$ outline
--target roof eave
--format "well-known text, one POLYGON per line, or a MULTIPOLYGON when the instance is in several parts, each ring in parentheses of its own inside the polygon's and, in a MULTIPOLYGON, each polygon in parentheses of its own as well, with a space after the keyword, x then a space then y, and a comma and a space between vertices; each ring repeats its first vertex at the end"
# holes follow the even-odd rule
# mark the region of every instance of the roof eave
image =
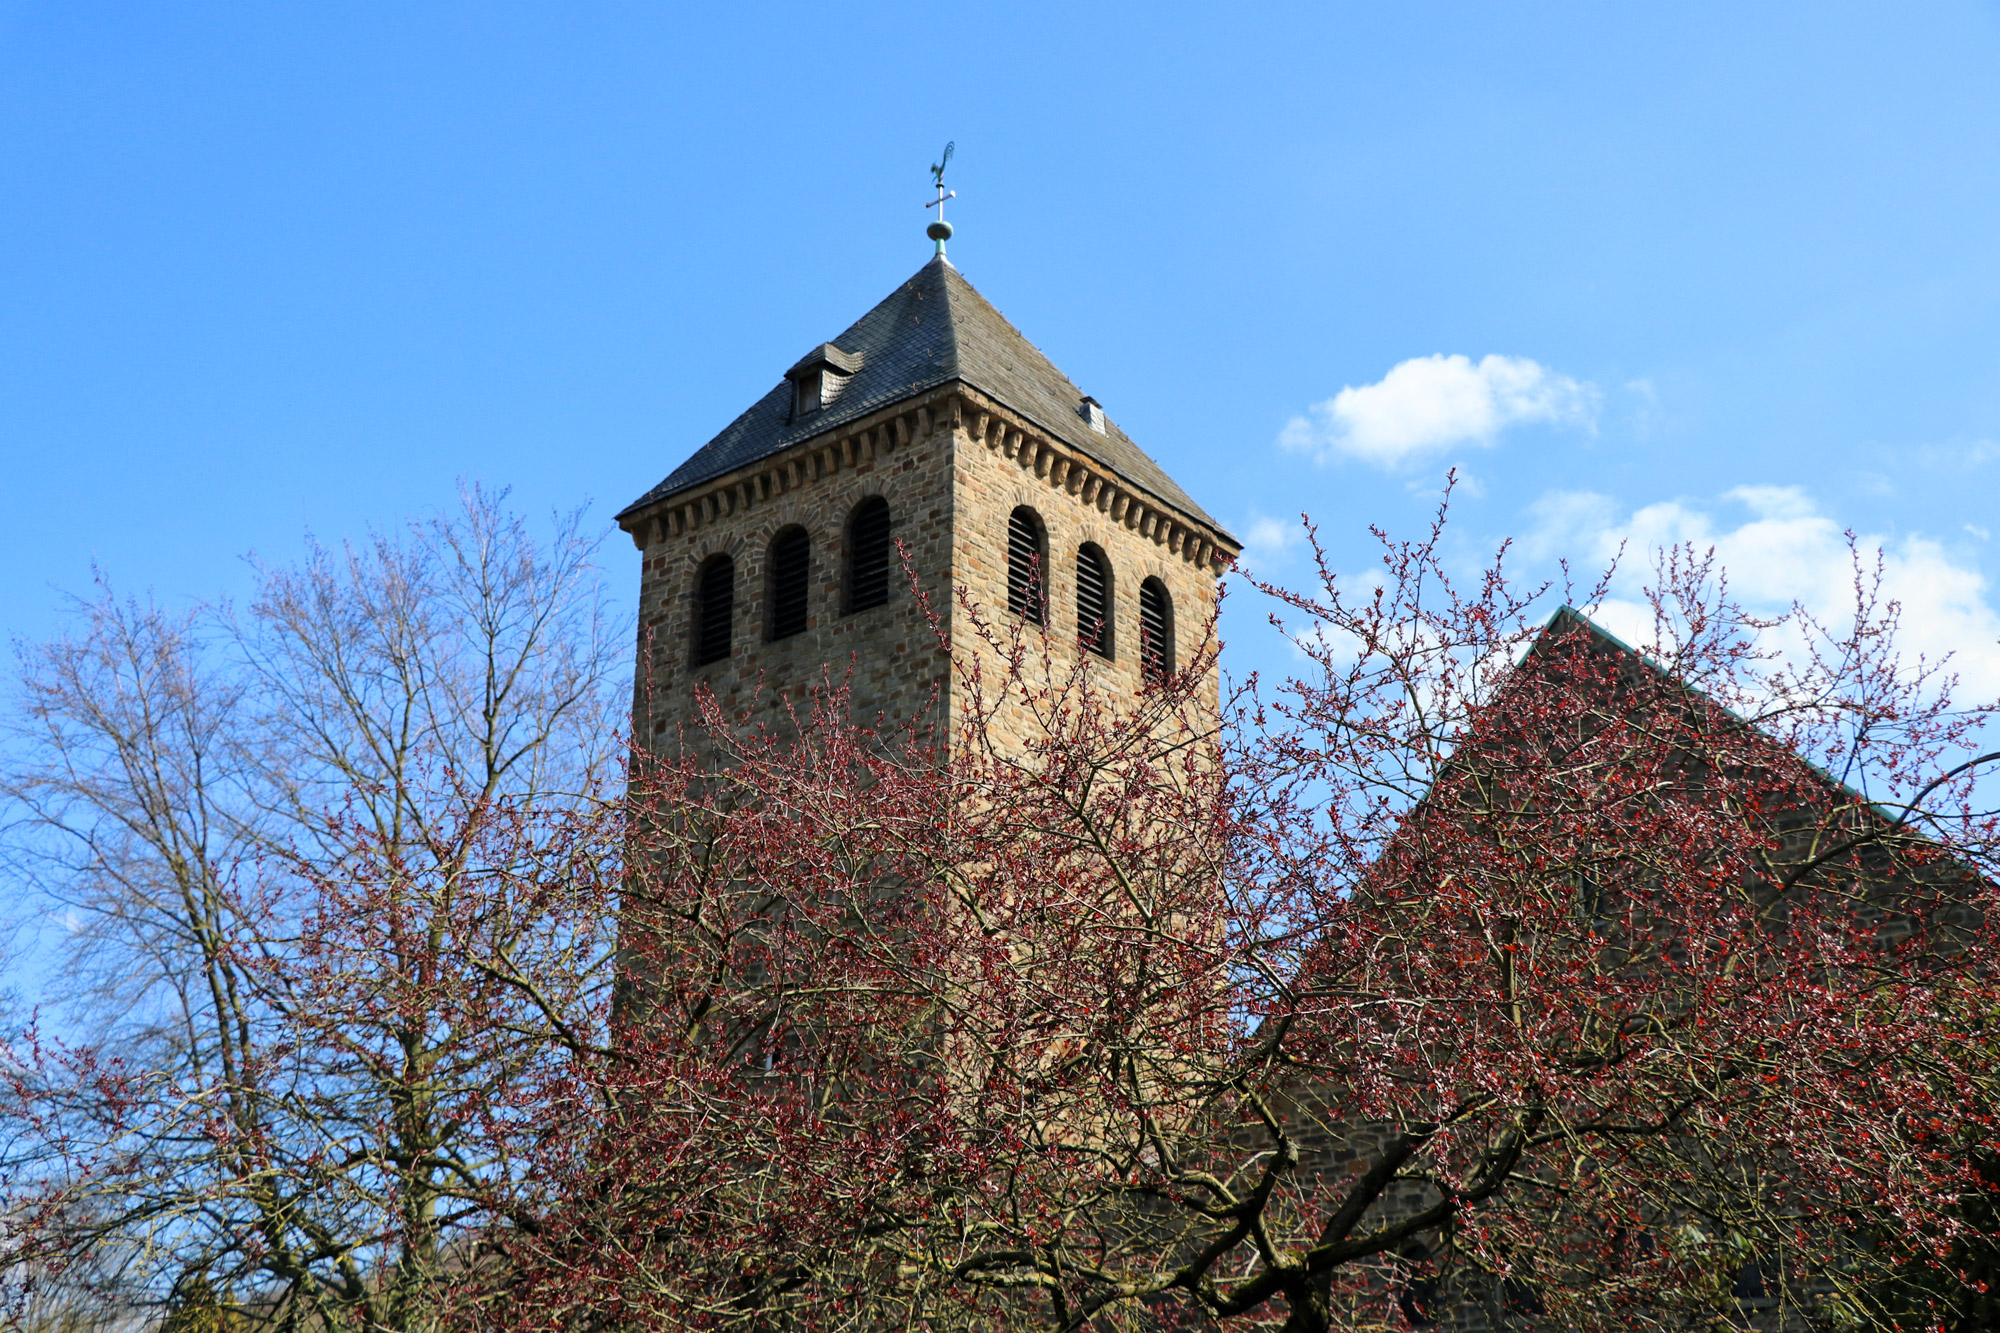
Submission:
POLYGON ((616 513, 613 520, 627 532, 659 506, 692 492, 723 485, 758 471, 785 454, 825 447, 828 439, 878 413, 890 413, 918 399, 935 396, 940 389, 951 388, 973 392, 1058 441, 1090 458, 1092 463, 1118 479, 1119 483, 1208 531, 1233 557, 1243 550, 1240 541, 1205 512, 1193 511, 1138 481, 1083 446, 1067 439, 1063 433, 999 394, 953 372, 897 398, 827 422, 813 432, 782 443, 751 461, 654 493, 648 493, 616 513))

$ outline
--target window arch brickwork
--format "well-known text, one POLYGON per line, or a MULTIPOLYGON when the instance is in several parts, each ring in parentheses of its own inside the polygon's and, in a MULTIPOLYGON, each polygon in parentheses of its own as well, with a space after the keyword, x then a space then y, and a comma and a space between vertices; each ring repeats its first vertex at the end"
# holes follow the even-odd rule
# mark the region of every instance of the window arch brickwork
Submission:
POLYGON ((1085 542, 1078 548, 1076 583, 1077 633, 1079 643, 1106 660, 1113 656, 1112 638, 1114 618, 1111 566, 1103 550, 1093 542, 1085 542))
POLYGON ((1163 677, 1174 671, 1173 613, 1171 597, 1163 582, 1158 577, 1149 577, 1141 584, 1139 602, 1140 659, 1143 674, 1151 680, 1163 677))
POLYGON ((735 562, 731 556, 724 554, 713 557, 701 568, 696 587, 694 663, 698 666, 725 659, 731 655, 734 606, 735 562))
POLYGON ((1011 511, 1008 527, 1008 610, 1036 624, 1046 624, 1046 554, 1045 527, 1035 509, 1022 505, 1011 511))
MULTIPOLYGON (((969 616, 1000 615, 1005 606, 1046 631, 1046 668, 1061 672, 1087 659, 1106 698, 1134 697, 1159 670, 1186 671, 1177 621, 1187 613, 1197 641, 1213 600, 1220 559, 1194 558, 1176 519, 1107 473, 996 430, 970 437, 978 413, 932 404, 927 424, 918 412, 831 442, 807 442, 750 480, 705 493, 631 526, 645 551, 640 631, 651 684, 642 704, 646 734, 670 745, 695 717, 701 689, 737 712, 770 706, 824 680, 828 665, 850 673, 856 711, 903 719, 937 707, 956 717, 958 685, 942 652, 986 655, 992 647, 967 632, 969 616), (786 633, 798 623, 786 536, 793 529, 806 533, 806 623, 802 632, 786 633), (1148 597, 1155 650, 1141 656, 1140 587, 1150 577, 1165 591, 1148 597), (897 540, 906 544, 923 597, 899 598, 897 540), (1085 546, 1104 557, 1104 613, 1096 615, 1097 583, 1085 546), (1100 620, 1109 624, 1108 644, 1090 634, 1100 620), (871 540, 866 519, 873 513, 881 540, 871 540), (864 610, 846 616, 851 590, 864 610), (974 599, 969 607, 953 597, 960 586, 974 599), (888 606, 866 606, 884 592, 888 606), (880 532, 885 509, 894 528, 880 532)), ((1000 708, 992 721, 997 743, 1032 745, 1037 725, 1031 710, 1000 708)))
POLYGON ((846 610, 850 614, 886 604, 889 600, 891 541, 891 512, 887 501, 879 496, 871 496, 854 507, 847 526, 847 549, 846 610))
POLYGON ((811 563, 811 539, 805 528, 795 525, 782 530, 772 540, 767 558, 769 611, 768 636, 774 642, 806 631, 809 621, 809 598, 811 563))

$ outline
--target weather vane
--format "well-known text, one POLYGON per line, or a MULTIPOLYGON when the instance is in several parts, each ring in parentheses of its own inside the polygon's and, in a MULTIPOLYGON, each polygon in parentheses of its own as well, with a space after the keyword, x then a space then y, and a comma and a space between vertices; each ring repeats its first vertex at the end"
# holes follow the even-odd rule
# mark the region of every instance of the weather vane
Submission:
POLYGON ((953 229, 944 218, 944 203, 949 198, 955 197, 955 191, 946 191, 943 182, 944 173, 956 146, 954 141, 947 143, 939 161, 930 167, 938 197, 925 205, 926 209, 933 207, 938 208, 938 216, 926 229, 927 236, 935 242, 935 254, 939 257, 945 256, 945 242, 953 235, 953 229))

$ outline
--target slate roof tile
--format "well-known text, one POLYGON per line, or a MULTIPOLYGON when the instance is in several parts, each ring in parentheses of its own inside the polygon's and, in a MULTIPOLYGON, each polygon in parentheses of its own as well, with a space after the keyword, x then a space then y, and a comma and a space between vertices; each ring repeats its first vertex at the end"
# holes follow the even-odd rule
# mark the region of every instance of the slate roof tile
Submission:
POLYGON ((834 403, 793 420, 791 385, 784 380, 620 515, 624 517, 677 492, 689 489, 884 407, 955 380, 978 389, 1130 483, 1227 536, 1225 531, 1112 421, 1101 435, 1078 414, 1081 391, 940 255, 839 336, 832 345, 861 363, 834 403))

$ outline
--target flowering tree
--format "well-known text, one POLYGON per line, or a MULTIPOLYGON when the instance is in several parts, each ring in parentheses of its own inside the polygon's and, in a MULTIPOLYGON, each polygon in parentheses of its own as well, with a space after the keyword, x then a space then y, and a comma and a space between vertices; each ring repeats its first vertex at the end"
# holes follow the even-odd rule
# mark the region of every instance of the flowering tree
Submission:
POLYGON ((1835 632, 1803 613, 1760 623, 1733 606, 1696 552, 1663 552, 1645 653, 1624 648, 1570 612, 1534 629, 1497 568, 1468 596, 1446 580, 1430 543, 1389 547, 1383 590, 1356 604, 1324 568, 1318 597, 1279 594, 1310 622, 1314 678, 1289 685, 1257 770, 1302 813, 1256 882, 1291 881, 1302 948, 1257 998, 1300 1119, 1369 1127, 1351 1180, 1289 1180, 1304 1248, 1251 1280, 1286 1292, 1296 1327, 1395 1298, 1386 1317, 1422 1321, 1463 1298, 1576 1326, 1664 1325, 1807 1297, 1820 1315, 1870 1319, 1884 1259, 1869 1237, 1893 1232, 1909 1260, 1957 1234, 1970 1151, 1991 1144, 1993 981, 1989 915, 1996 823, 1976 802, 1991 704, 1960 709, 1939 666, 1895 657, 1895 607, 1878 604, 1869 572, 1857 566, 1855 621, 1835 632), (1325 1267, 1372 1254, 1386 1267, 1325 1267))
MULTIPOLYGON (((335 1154, 284 1148, 301 1207, 345 1198, 353 1299, 313 1307, 324 1321, 546 1329, 1408 1327, 1476 1311, 1541 1327, 1683 1327, 1775 1304, 1858 1321, 1947 1292, 1992 1129, 1994 817, 1978 808, 1987 708, 1958 706, 1942 668, 1895 658, 1894 617, 1862 570, 1851 626, 1747 617, 1692 553, 1663 557, 1642 652, 1492 570, 1463 588, 1448 577, 1431 535, 1385 548, 1380 577, 1278 595, 1310 669, 1216 705, 1213 645, 1133 701, 1023 622, 988 623, 972 604, 938 660, 956 674, 955 710, 891 727, 855 718, 836 674, 780 709, 728 716, 711 700, 685 745, 635 758, 621 803, 486 798, 416 876, 384 852, 380 829, 341 817, 287 883, 303 932, 257 945, 256 994, 283 997, 284 1097, 312 1089, 322 1121, 363 1126, 321 1143, 378 1144, 370 1171, 319 1184, 335 1154), (406 916, 409 883, 466 886, 406 916), (617 988, 593 948, 615 920, 617 988)), ((108 1254, 160 1149, 117 1124, 104 1153, 13 1189, 22 1258, 108 1254)), ((164 1080, 111 1083, 96 1065, 65 1094, 159 1118, 180 1093, 164 1080)), ((207 1120, 182 1132, 206 1154, 244 1140, 207 1120)), ((317 1123, 285 1121, 267 1140, 306 1144, 317 1123)), ((56 1084, 18 1079, 24 1106, 56 1084)))
POLYGON ((1957 708, 1938 668, 1893 657, 1894 616, 1859 579, 1856 623, 1836 634, 1802 616, 1758 622, 1732 606, 1701 559, 1670 551, 1653 594, 1654 644, 1635 653, 1568 611, 1546 623, 1497 568, 1462 594, 1443 569, 1430 540, 1385 547, 1385 572, 1354 601, 1329 570, 1312 596, 1280 592, 1315 668, 1221 728, 1202 691, 1210 654, 1127 707, 1017 630, 985 629, 953 656, 973 707, 949 737, 867 731, 828 693, 782 732, 748 731, 710 708, 704 747, 649 767, 626 908, 633 1000, 617 1042, 615 1129, 560 1164, 562 1206, 506 1243, 515 1282, 498 1311, 519 1327, 1159 1327, 1218 1320, 1301 1329, 1425 1325, 1471 1307, 1549 1327, 1668 1327, 1802 1301, 1819 1317, 1871 1318, 1892 1272, 1927 1265, 1944 1282, 1973 1154, 1991 1144, 1992 948, 1985 923, 1996 828, 1975 806, 1985 708, 1957 708), (1042 739, 1021 753, 987 743, 997 708, 1032 710, 1042 739), (1788 629, 1787 656, 1760 647, 1788 629))

